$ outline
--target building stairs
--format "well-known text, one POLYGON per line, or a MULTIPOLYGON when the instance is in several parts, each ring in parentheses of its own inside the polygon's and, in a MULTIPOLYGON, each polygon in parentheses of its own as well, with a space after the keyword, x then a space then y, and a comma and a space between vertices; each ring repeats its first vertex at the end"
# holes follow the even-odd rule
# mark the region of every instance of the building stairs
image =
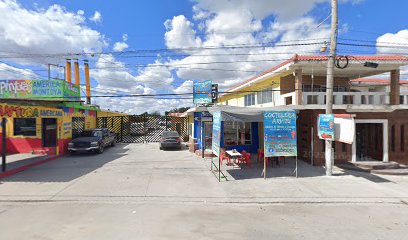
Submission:
POLYGON ((386 163, 379 161, 358 161, 360 162, 351 163, 351 162, 339 164, 337 166, 344 169, 370 173, 388 175, 408 175, 408 166, 394 162, 390 161, 391 162, 386 163))

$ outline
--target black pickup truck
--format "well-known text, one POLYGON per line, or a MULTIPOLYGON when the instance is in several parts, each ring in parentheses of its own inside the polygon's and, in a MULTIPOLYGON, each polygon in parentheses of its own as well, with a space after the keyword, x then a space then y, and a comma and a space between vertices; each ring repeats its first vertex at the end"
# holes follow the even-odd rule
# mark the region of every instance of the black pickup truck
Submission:
POLYGON ((87 152, 94 151, 92 152, 102 153, 105 147, 110 146, 114 146, 116 143, 116 133, 111 133, 108 129, 104 128, 99 128, 97 129, 88 129, 83 131, 80 137, 73 139, 68 145, 68 151, 72 153, 79 152, 87 152))

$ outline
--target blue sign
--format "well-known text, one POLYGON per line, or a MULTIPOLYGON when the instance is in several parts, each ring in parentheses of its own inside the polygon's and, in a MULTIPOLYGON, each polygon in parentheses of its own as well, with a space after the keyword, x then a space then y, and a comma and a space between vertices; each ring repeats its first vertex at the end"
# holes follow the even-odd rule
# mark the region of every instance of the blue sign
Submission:
POLYGON ((265 157, 290 156, 297 156, 297 141, 296 118, 296 111, 269 111, 264 113, 264 153, 265 157))
POLYGON ((212 152, 217 156, 221 155, 220 154, 220 150, 221 132, 221 112, 217 111, 219 112, 214 112, 213 117, 213 124, 212 143, 212 152))
POLYGON ((198 81, 194 82, 193 87, 193 103, 196 104, 207 104, 212 103, 212 93, 211 95, 212 89, 212 81, 210 80, 206 80, 204 81, 198 81))
POLYGON ((334 115, 332 114, 319 114, 318 125, 318 135, 320 139, 331 140, 333 141, 334 139, 334 115))

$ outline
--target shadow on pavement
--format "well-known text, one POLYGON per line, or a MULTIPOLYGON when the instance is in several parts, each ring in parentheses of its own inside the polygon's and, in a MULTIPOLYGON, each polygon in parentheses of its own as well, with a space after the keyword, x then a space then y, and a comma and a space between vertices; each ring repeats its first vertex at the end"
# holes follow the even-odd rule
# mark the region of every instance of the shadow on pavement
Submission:
POLYGON ((127 144, 118 144, 114 147, 106 148, 103 154, 88 153, 71 155, 67 155, 53 161, 39 165, 1 180, 3 182, 68 182, 94 171, 102 166, 127 154, 128 149, 126 149, 127 144))
MULTIPOLYGON (((234 180, 240 180, 258 178, 263 178, 262 171, 263 173, 263 166, 260 164, 255 162, 251 168, 244 166, 241 168, 236 167, 234 168, 229 167, 226 171, 230 176, 229 180, 233 179, 234 180)), ((296 177, 295 173, 296 165, 295 159, 291 158, 287 158, 286 163, 279 167, 275 165, 273 167, 269 165, 266 169, 266 178, 287 177, 296 177)), ((321 167, 312 166, 298 159, 298 178, 312 177, 316 177, 325 175, 324 169, 321 167)))
MULTIPOLYGON (((14 170, 15 169, 32 164, 42 161, 48 158, 54 156, 52 155, 34 155, 30 153, 27 153, 23 154, 17 154, 7 155, 6 160, 6 171, 14 170)), ((0 162, 0 169, 2 165, 0 162)))
MULTIPOLYGON (((223 171, 225 171, 231 176, 227 176, 229 180, 240 180, 258 178, 263 178, 262 174, 263 170, 263 166, 259 165, 258 163, 254 163, 252 169, 245 166, 241 167, 243 168, 235 167, 235 168, 223 166, 224 167, 223 171)), ((266 174, 267 178, 286 177, 295 177, 295 159, 291 158, 288 158, 286 164, 279 167, 275 165, 272 167, 268 166, 266 170, 266 174)), ((298 178, 303 178, 325 176, 325 169, 321 166, 313 166, 301 160, 298 160, 298 178)), ((342 172, 333 174, 333 176, 343 176, 348 175, 365 179, 375 183, 392 182, 389 180, 373 174, 362 172, 358 172, 350 170, 346 170, 342 169, 342 172)))

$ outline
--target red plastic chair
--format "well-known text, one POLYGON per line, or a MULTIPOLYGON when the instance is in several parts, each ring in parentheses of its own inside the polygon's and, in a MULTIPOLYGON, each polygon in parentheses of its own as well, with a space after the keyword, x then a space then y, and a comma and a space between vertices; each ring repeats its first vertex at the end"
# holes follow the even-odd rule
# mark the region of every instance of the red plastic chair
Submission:
POLYGON ((262 149, 258 149, 258 161, 261 166, 263 166, 265 160, 266 162, 266 166, 268 166, 270 161, 271 161, 271 157, 267 157, 265 158, 264 154, 264 150, 262 149))
POLYGON ((241 163, 243 163, 249 167, 251 168, 252 166, 251 156, 249 152, 248 154, 245 150, 241 152, 242 156, 240 159, 241 163))
POLYGON ((222 165, 222 163, 225 159, 226 160, 228 165, 229 164, 231 163, 231 158, 229 157, 228 156, 226 153, 225 149, 221 149, 220 154, 220 158, 219 158, 222 165))

